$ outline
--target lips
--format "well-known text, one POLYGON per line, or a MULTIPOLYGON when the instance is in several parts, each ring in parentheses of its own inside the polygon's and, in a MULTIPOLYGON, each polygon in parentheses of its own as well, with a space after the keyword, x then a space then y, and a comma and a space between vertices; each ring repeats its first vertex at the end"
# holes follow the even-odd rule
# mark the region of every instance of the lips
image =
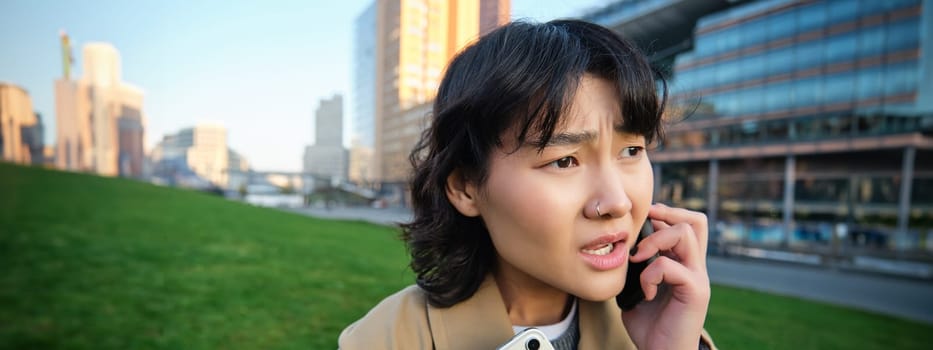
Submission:
POLYGON ((611 253, 614 248, 615 243, 608 243, 596 249, 582 249, 581 251, 587 254, 598 255, 602 256, 611 253))
POLYGON ((580 257, 592 267, 597 270, 609 270, 617 268, 621 266, 626 262, 628 255, 624 249, 618 249, 626 246, 625 241, 627 234, 621 233, 603 235, 592 241, 580 249, 580 257))
POLYGON ((619 233, 607 234, 600 236, 586 244, 581 250, 592 250, 590 251, 598 250, 608 245, 614 245, 625 240, 628 235, 623 232, 617 232, 619 233))

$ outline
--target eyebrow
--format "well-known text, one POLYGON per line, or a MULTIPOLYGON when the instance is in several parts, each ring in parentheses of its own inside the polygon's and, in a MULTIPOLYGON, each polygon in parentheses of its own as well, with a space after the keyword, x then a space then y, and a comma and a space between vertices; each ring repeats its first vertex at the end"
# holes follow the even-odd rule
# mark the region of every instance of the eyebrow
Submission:
MULTIPOLYGON (((596 139, 597 135, 596 131, 585 131, 581 132, 559 132, 554 134, 545 145, 537 144, 534 146, 545 147, 554 147, 575 145, 589 142, 596 139)), ((621 124, 617 124, 613 127, 615 132, 622 134, 623 133, 629 133, 630 131, 621 124)))

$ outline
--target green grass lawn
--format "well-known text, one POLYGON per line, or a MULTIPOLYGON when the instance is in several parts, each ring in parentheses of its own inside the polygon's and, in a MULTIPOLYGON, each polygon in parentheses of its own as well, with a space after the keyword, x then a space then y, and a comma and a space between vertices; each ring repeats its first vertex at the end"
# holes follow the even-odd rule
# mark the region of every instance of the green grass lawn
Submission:
MULTIPOLYGON (((276 210, 257 208, 201 193, 159 187, 137 182, 0 164, 0 349, 40 349, 63 348, 86 349, 230 349, 334 349, 340 329, 359 317, 383 297, 412 282, 405 252, 394 229, 364 223, 320 220, 276 210)), ((715 286, 707 326, 719 346, 725 349, 864 349, 881 348, 928 349, 933 342, 933 326, 826 305, 731 288, 715 286)))

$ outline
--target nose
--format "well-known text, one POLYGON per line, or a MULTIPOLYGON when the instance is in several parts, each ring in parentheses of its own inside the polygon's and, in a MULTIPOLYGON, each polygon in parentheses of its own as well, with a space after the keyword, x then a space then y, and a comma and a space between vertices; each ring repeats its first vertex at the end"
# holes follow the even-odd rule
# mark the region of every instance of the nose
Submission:
POLYGON ((593 186, 591 199, 584 209, 584 216, 593 220, 619 218, 628 215, 632 208, 632 203, 626 191, 626 185, 631 186, 637 186, 637 184, 626 184, 618 169, 610 169, 613 167, 608 167, 600 170, 593 180, 593 186))

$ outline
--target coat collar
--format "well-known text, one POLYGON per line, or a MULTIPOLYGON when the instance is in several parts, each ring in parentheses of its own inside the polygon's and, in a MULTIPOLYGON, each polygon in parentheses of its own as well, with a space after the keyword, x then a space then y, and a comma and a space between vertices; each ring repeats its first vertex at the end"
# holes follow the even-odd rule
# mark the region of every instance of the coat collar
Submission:
MULTIPOLYGON (((427 314, 435 349, 443 350, 494 349, 507 341, 514 335, 504 302, 494 278, 489 273, 472 297, 451 307, 443 308, 427 305, 427 314)), ((612 301, 594 302, 579 300, 580 350, 611 349, 636 349, 622 325, 620 310, 612 301)))

